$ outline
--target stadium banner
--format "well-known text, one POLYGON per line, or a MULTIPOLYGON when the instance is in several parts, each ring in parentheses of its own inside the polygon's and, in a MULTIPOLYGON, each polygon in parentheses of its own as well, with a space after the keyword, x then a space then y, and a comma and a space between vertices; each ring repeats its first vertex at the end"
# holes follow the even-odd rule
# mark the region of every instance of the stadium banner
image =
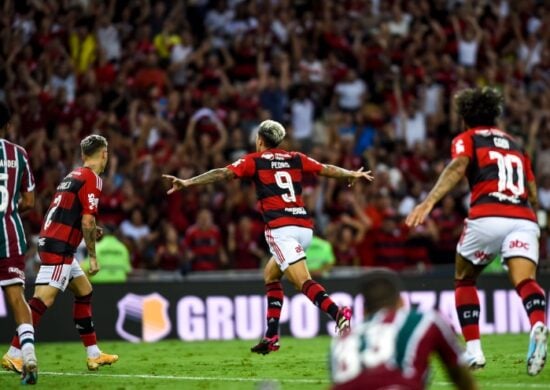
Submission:
MULTIPOLYGON (((94 321, 100 340, 126 340, 130 342, 153 342, 168 338, 180 339, 184 341, 207 340, 256 339, 262 336, 265 326, 265 303, 263 282, 259 280, 240 281, 232 277, 225 279, 162 283, 158 282, 95 285, 93 299, 94 321)), ((521 301, 505 276, 491 276, 482 276, 479 282, 481 307, 480 329, 483 334, 527 332, 530 326, 521 301)), ((299 293, 289 284, 284 283, 285 297, 281 321, 281 334, 302 338, 311 338, 319 335, 334 334, 335 323, 315 307, 303 294, 299 293)), ((402 295, 406 304, 418 306, 422 310, 434 308, 440 311, 459 333, 459 328, 454 305, 453 279, 448 277, 416 276, 404 278, 406 290, 402 295)), ((46 311, 37 333, 38 341, 62 341, 79 340, 72 318, 72 295, 68 292, 59 295, 54 307, 46 311)), ((341 305, 351 305, 354 310, 353 322, 362 321, 362 297, 356 293, 358 281, 355 277, 321 280, 334 300, 341 305)), ((3 295, 0 295, 0 343, 8 343, 14 333, 13 319, 3 295)), ((550 276, 538 278, 546 293, 550 293, 550 276)))

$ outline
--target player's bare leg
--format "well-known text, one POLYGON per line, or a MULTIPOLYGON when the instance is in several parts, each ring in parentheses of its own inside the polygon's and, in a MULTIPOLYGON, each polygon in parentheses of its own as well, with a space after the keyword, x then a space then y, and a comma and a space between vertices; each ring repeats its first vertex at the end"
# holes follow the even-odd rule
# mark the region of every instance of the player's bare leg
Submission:
POLYGON ((22 373, 22 384, 35 384, 37 381, 37 362, 34 345, 34 328, 32 324, 32 319, 31 312, 24 296, 24 290, 22 285, 11 285, 4 288, 4 292, 7 301, 12 310, 17 327, 17 333, 18 337, 21 341, 22 347, 21 349, 10 347, 10 350, 6 353, 2 359, 2 367, 8 370, 22 373))
POLYGON ((350 307, 345 307, 339 308, 332 300, 322 285, 311 279, 305 258, 289 265, 284 274, 294 286, 310 299, 316 306, 326 313, 336 321, 336 330, 339 335, 346 335, 350 332, 352 311, 350 307))
POLYGON ((480 304, 477 292, 476 283, 478 277, 484 268, 484 266, 476 266, 458 254, 457 253, 455 263, 455 304, 459 320, 466 343, 466 351, 465 356, 467 363, 471 369, 479 369, 485 367, 486 361, 481 347, 479 325, 480 304))
POLYGON ((86 348, 87 354, 87 368, 92 371, 98 370, 100 366, 114 364, 118 359, 118 355, 114 355, 103 353, 97 345, 97 338, 92 319, 92 306, 91 301, 93 289, 88 279, 84 274, 71 280, 68 287, 73 292, 75 299, 73 307, 73 316, 75 325, 80 335, 81 340, 86 348))
POLYGON ((267 329, 265 335, 258 344, 252 347, 250 351, 261 354, 265 354, 279 350, 279 321, 282 309, 284 295, 281 280, 283 274, 272 256, 264 268, 264 278, 267 301, 267 329))
POLYGON ((533 261, 523 258, 511 258, 507 260, 508 272, 509 278, 522 300, 529 318, 531 325, 530 339, 527 356, 527 371, 529 375, 536 375, 541 372, 545 364, 547 356, 547 351, 548 329, 546 323, 546 299, 544 291, 536 281, 536 265, 533 261))

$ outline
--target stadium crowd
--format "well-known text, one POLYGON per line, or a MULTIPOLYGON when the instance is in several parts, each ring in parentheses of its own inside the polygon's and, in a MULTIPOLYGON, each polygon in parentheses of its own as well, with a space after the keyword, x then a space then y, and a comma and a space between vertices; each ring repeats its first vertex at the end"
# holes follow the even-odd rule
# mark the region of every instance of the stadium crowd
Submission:
POLYGON ((506 101, 502 126, 519 138, 532 158, 539 185, 542 269, 548 268, 547 213, 550 209, 550 4, 534 0, 420 0, 416 1, 348 0, 343 1, 285 0, 132 0, 2 0, 0 22, 0 100, 6 101, 14 113, 11 139, 27 147, 37 182, 37 206, 26 218, 28 235, 36 236, 49 201, 62 177, 80 162, 78 141, 93 132, 107 137, 111 156, 100 202, 100 224, 109 228, 130 250, 132 267, 182 272, 223 269, 258 269, 268 253, 252 184, 237 181, 165 195, 169 185, 160 179, 163 172, 185 177, 231 163, 254 148, 254 130, 263 119, 271 118, 284 123, 289 133, 284 148, 303 151, 315 159, 353 169, 363 166, 374 171, 376 182, 347 188, 347 184, 312 177, 303 191, 305 202, 315 219, 320 243, 315 254, 335 259, 334 265, 388 266, 397 270, 424 270, 438 264, 452 263, 466 210, 468 193, 466 183, 443 200, 425 225, 409 230, 402 220, 425 195, 448 159, 451 139, 463 129, 449 106, 454 92, 468 86, 490 86, 502 89, 506 101))

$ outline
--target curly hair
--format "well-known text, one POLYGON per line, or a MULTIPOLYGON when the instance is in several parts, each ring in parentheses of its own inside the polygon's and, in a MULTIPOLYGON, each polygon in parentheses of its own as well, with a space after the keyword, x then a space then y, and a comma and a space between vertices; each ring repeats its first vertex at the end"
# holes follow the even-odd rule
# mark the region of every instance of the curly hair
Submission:
POLYGON ((504 100, 502 95, 497 89, 488 87, 474 89, 470 88, 462 90, 455 95, 454 99, 457 112, 464 120, 465 124, 469 127, 486 126, 494 126, 498 117, 502 114, 504 100))

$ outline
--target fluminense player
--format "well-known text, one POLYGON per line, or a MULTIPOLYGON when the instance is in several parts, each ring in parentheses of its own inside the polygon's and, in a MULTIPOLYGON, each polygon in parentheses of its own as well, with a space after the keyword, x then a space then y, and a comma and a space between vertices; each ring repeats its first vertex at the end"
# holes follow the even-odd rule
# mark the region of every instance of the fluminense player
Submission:
MULTIPOLYGON (((25 272, 25 253, 27 249, 27 244, 19 211, 20 212, 34 207, 35 197, 34 193, 35 183, 25 148, 8 141, 4 138, 10 124, 10 112, 4 104, 0 102, 0 268, 0 285, 13 312, 17 328, 17 333, 21 341, 20 361, 18 372, 22 372, 22 384, 35 384, 37 380, 37 362, 34 346, 34 329, 30 309, 24 296, 25 272)), ((10 362, 2 360, 2 366, 9 366, 10 362)))
MULTIPOLYGON (((74 256, 77 247, 83 238, 89 255, 89 273, 94 276, 100 269, 96 256, 96 240, 101 234, 101 229, 96 226, 96 220, 102 187, 102 179, 98 176, 104 171, 108 158, 108 144, 106 139, 99 135, 90 135, 83 139, 80 144, 83 162, 83 166, 73 170, 59 184, 44 218, 39 237, 38 248, 41 264, 36 278, 34 296, 29 302, 34 326, 38 326, 47 309, 53 305, 59 291, 65 291, 67 285, 74 295, 73 316, 74 322, 87 353, 87 368, 93 372, 103 365, 109 365, 118 361, 118 356, 104 353, 98 348, 94 324, 92 320, 92 286, 74 256)), ((9 350, 3 359, 11 364, 11 370, 20 371, 21 344, 22 340, 16 335, 13 339, 9 350)))
POLYGON ((335 320, 338 333, 343 334, 349 332, 352 312, 349 307, 338 307, 329 296, 322 285, 312 279, 307 268, 305 251, 312 239, 313 221, 305 209, 302 197, 302 183, 304 174, 310 173, 328 177, 348 179, 351 185, 358 179, 374 180, 369 171, 364 173, 362 169, 352 171, 331 165, 322 164, 300 152, 291 152, 278 148, 286 134, 284 127, 276 121, 266 120, 261 123, 256 138, 256 152, 244 156, 226 167, 214 169, 195 177, 183 180, 169 175, 162 175, 171 181, 172 187, 168 193, 192 186, 212 183, 235 178, 250 178, 255 183, 257 196, 265 224, 265 235, 272 256, 264 268, 264 279, 268 305, 267 310, 267 331, 258 344, 251 348, 252 352, 266 354, 279 349, 279 323, 284 295, 281 280, 285 275, 291 283, 325 313, 335 320))
POLYGON ((476 287, 476 280, 486 265, 499 254, 508 271, 509 278, 523 302, 531 324, 530 339, 527 356, 527 371, 529 375, 537 375, 544 366, 547 352, 546 299, 544 291, 535 279, 539 256, 539 239, 540 231, 534 210, 537 206, 537 190, 530 160, 513 138, 497 126, 497 119, 502 112, 503 98, 497 90, 485 87, 481 89, 465 89, 455 96, 456 110, 462 119, 466 130, 453 139, 451 152, 452 159, 425 200, 416 207, 407 218, 406 223, 410 226, 417 226, 423 222, 437 202, 466 176, 471 190, 470 208, 457 249, 455 275, 455 294, 456 308, 467 347, 466 354, 470 367, 474 369, 485 366, 486 362, 480 343, 479 321, 480 305, 476 287))
POLYGON ((337 390, 366 389, 374 390, 423 389, 427 386, 430 357, 436 353, 451 380, 459 390, 473 390, 478 389, 468 368, 461 360, 461 352, 456 335, 448 324, 434 311, 422 312, 404 307, 400 298, 401 282, 393 271, 380 269, 368 272, 361 280, 361 292, 364 298, 365 321, 354 328, 347 337, 334 338, 331 345, 330 362, 332 389, 337 390))

